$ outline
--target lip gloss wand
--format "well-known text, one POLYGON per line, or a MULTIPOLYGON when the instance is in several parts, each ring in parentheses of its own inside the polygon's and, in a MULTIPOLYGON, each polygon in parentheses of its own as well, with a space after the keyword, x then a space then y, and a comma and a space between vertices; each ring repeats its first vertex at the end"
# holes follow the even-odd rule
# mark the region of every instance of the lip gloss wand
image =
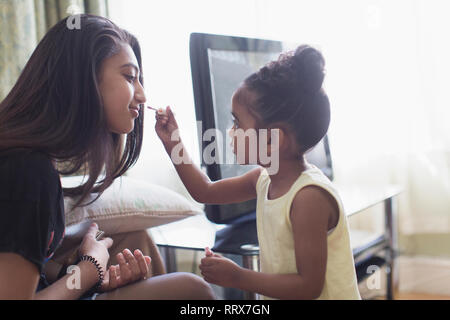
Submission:
POLYGON ((162 108, 157 109, 153 107, 149 106, 147 106, 147 108, 155 111, 160 115, 166 115, 166 111, 162 108))

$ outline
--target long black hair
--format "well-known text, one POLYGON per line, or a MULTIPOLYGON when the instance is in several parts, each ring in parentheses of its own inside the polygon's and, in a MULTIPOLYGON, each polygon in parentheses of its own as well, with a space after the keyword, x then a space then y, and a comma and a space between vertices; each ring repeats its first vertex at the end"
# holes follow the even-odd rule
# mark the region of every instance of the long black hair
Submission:
MULTIPOLYGON (((98 76, 103 62, 120 51, 123 44, 129 44, 134 52, 141 70, 142 66, 140 45, 135 37, 106 18, 92 15, 79 15, 80 23, 79 28, 68 28, 67 18, 62 20, 49 30, 37 47, 26 65, 12 90, 0 104, 0 150, 3 155, 18 149, 40 151, 56 161, 59 174, 68 175, 81 171, 90 178, 84 183, 76 188, 64 188, 64 194, 73 197, 80 196, 74 207, 80 206, 90 193, 99 193, 94 201, 111 185, 114 179, 124 174, 138 159, 142 144, 143 134, 144 108, 141 108, 140 115, 135 121, 134 130, 126 136, 112 133, 108 130, 100 92, 98 76), (101 181, 96 181, 101 174, 105 174, 101 181)), ((139 81, 143 84, 142 71, 139 81)))

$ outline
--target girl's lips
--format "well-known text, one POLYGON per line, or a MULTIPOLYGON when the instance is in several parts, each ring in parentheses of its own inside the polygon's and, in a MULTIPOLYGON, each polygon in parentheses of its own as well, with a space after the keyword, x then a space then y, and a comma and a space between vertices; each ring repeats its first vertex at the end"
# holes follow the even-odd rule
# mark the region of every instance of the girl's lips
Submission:
POLYGON ((130 108, 131 113, 135 116, 133 117, 139 117, 139 108, 130 108))

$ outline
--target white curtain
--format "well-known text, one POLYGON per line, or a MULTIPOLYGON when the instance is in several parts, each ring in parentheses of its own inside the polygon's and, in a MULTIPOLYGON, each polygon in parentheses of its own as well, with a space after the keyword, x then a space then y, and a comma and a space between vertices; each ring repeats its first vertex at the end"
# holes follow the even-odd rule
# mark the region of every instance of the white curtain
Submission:
MULTIPOLYGON (((329 135, 337 182, 349 184, 398 184, 404 187, 399 207, 400 217, 399 226, 402 233, 444 233, 450 231, 450 107, 448 76, 450 72, 450 20, 447 16, 450 8, 449 0, 384 0, 332 0, 302 1, 289 0, 217 1, 207 0, 179 1, 115 0, 110 3, 110 15, 112 19, 138 36, 142 45, 147 92, 149 103, 158 106, 172 105, 176 112, 183 136, 195 161, 199 161, 188 47, 189 35, 192 31, 264 38, 311 44, 322 50, 327 61, 327 79, 325 85, 332 103, 332 122, 329 135)), ((167 157, 160 156, 165 153, 153 130, 154 120, 149 116, 146 120, 146 134, 142 158, 131 174, 165 185, 186 194, 167 157)))

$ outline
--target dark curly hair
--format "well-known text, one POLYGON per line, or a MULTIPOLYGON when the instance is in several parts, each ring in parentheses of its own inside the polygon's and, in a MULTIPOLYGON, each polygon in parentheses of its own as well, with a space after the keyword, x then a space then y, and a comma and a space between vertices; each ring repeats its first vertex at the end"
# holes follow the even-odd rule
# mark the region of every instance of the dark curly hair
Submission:
POLYGON ((320 51, 308 45, 301 45, 296 50, 281 54, 278 60, 270 62, 255 73, 246 78, 236 94, 236 99, 246 99, 246 104, 258 119, 259 125, 267 127, 276 123, 282 123, 287 124, 294 134, 302 155, 319 143, 328 131, 330 120, 330 103, 327 95, 322 87, 325 75, 324 69, 325 61, 320 51), (246 89, 253 93, 255 98, 250 101, 243 92, 246 89))

